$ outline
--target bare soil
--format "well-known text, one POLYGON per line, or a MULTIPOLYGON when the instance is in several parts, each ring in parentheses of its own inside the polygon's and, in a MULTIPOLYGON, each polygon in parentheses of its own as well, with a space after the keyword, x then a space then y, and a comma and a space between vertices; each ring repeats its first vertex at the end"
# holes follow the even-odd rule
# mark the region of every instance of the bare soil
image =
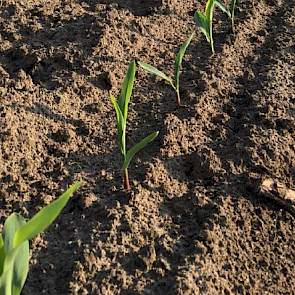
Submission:
POLYGON ((0 217, 1 225, 7 216, 15 210, 28 218, 60 194, 74 180, 83 178, 85 184, 71 201, 55 224, 31 243, 32 253, 30 273, 22 294, 219 294, 295 294, 295 216, 289 209, 257 192, 258 180, 268 177, 280 182, 290 189, 294 188, 295 168, 295 0, 239 0, 236 15, 236 35, 232 34, 226 18, 217 9, 214 24, 216 53, 213 57, 203 35, 197 31, 192 16, 198 5, 192 0, 83 0, 2 0, 0 14, 0 217), (134 159, 130 168, 133 190, 127 194, 122 191, 121 158, 116 140, 115 116, 108 97, 109 89, 117 95, 129 61, 135 59, 149 62, 172 75, 174 57, 179 46, 196 29, 197 34, 188 50, 183 64, 182 85, 182 101, 187 107, 179 109, 175 108, 175 95, 169 86, 139 69, 130 109, 128 136, 129 146, 150 132, 160 130, 160 136, 134 159))

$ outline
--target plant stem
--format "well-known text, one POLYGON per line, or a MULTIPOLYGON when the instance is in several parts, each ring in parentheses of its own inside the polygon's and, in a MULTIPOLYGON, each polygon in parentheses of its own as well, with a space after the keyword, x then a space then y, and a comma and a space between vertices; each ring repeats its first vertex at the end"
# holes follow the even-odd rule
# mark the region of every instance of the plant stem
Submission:
POLYGON ((213 41, 214 43, 212 36, 211 39, 211 43, 210 41, 212 53, 214 56, 215 52, 214 45, 213 41))
POLYGON ((211 49, 214 56, 215 53, 214 47, 213 34, 213 22, 212 24, 213 19, 213 15, 214 5, 210 12, 209 25, 209 31, 210 39, 211 49))
POLYGON ((177 97, 177 98, 176 102, 178 107, 182 106, 181 105, 180 94, 179 90, 176 91, 177 97))
POLYGON ((234 21, 234 17, 232 14, 231 20, 232 30, 233 34, 235 34, 234 21))
POLYGON ((128 169, 127 168, 123 170, 123 185, 125 190, 129 190, 131 189, 129 181, 128 169))

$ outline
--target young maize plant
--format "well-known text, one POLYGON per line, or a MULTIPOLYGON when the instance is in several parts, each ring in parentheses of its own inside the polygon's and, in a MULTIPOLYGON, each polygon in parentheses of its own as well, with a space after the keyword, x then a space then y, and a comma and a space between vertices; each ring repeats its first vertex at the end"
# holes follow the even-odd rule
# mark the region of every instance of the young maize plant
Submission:
POLYGON ((132 94, 135 78, 136 68, 136 64, 133 60, 129 65, 122 87, 120 95, 117 101, 110 92, 110 99, 112 103, 116 113, 117 122, 118 140, 120 148, 121 153, 123 157, 123 168, 122 166, 123 174, 123 181, 124 189, 130 190, 130 186, 128 173, 128 169, 130 162, 134 156, 148 144, 154 140, 158 136, 158 132, 154 132, 144 138, 127 151, 126 146, 126 129, 128 113, 128 107, 130 99, 132 94))
POLYGON ((29 266, 29 241, 42 232, 56 219, 72 195, 80 186, 80 182, 76 182, 64 193, 57 199, 40 211, 27 222, 21 215, 14 213, 7 218, 5 222, 2 234, 0 234, 0 295, 20 295, 28 274, 29 266))
POLYGON ((194 18, 197 24, 201 31, 205 36, 207 40, 211 46, 211 49, 213 54, 215 53, 213 37, 213 16, 215 5, 217 5, 222 11, 226 13, 231 20, 232 28, 233 32, 234 30, 234 13, 236 4, 236 0, 230 0, 230 3, 228 7, 227 7, 217 0, 208 0, 206 4, 205 11, 204 13, 199 11, 196 11, 194 18))
POLYGON ((218 0, 216 0, 216 4, 223 12, 227 14, 231 22, 232 31, 234 32, 234 27, 235 13, 235 9, 237 1, 238 0, 230 0, 229 5, 227 6, 223 4, 218 0))
POLYGON ((176 98, 177 96, 176 102, 178 106, 181 106, 180 89, 180 75, 182 63, 185 53, 188 47, 191 42, 194 35, 194 33, 192 33, 185 43, 181 46, 175 58, 174 81, 165 74, 154 67, 146 63, 142 62, 139 61, 138 63, 142 68, 148 72, 157 76, 164 80, 169 84, 170 84, 175 91, 176 93, 176 98))
POLYGON ((195 20, 202 33, 204 34, 207 40, 211 46, 212 53, 214 54, 215 50, 214 51, 213 31, 213 24, 212 26, 214 8, 216 1, 217 0, 208 0, 206 4, 205 11, 204 13, 200 11, 196 11, 194 17, 195 20))

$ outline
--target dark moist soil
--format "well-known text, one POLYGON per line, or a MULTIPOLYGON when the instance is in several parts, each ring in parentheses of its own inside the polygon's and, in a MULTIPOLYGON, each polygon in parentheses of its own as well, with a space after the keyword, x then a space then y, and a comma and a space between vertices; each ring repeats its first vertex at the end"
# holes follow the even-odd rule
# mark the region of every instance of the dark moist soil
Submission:
POLYGON ((120 169, 121 159, 116 140, 115 115, 108 97, 108 90, 117 95, 130 59, 139 59, 153 64, 172 75, 174 56, 180 44, 196 29, 192 17, 197 7, 194 0, 139 0, 64 0, 1 0, 0 20, 0 205, 1 225, 9 214, 15 211, 29 217, 55 198, 74 180, 83 179, 85 184, 69 203, 61 216, 44 234, 33 240, 30 272, 22 294, 210 294, 295 294, 295 216, 285 207, 257 193, 256 184, 260 178, 270 177, 294 189, 295 164, 294 127, 295 104, 295 2, 291 0, 240 0, 237 8, 236 35, 231 34, 227 20, 217 9, 214 25, 216 55, 211 57, 210 48, 199 30, 185 57, 182 77, 182 102, 189 107, 176 109, 174 92, 167 85, 138 69, 137 79, 131 104, 128 128, 128 142, 130 146, 148 133, 159 130, 160 136, 135 158, 130 167, 132 190, 128 195, 123 193, 120 169))

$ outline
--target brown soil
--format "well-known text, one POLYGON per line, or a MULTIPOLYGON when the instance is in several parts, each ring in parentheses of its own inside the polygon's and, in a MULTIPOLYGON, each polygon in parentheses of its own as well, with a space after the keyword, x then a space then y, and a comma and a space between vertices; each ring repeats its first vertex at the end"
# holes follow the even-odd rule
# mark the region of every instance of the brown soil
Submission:
POLYGON ((137 80, 130 108, 128 135, 130 145, 148 133, 159 129, 161 135, 131 162, 130 174, 133 188, 131 194, 123 194, 120 170, 121 160, 116 140, 115 115, 108 98, 108 89, 117 94, 129 61, 135 59, 151 62, 161 69, 173 74, 173 59, 179 46, 195 28, 192 16, 196 9, 195 0, 103 0, 2 0, 0 15, 0 201, 1 225, 11 212, 17 211, 28 217, 53 199, 74 180, 83 178, 85 184, 70 202, 57 222, 46 232, 32 242, 31 268, 23 294, 295 294, 295 216, 287 208, 257 193, 255 184, 261 177, 270 177, 293 189, 295 173, 295 58, 295 2, 291 0, 238 1, 236 35, 232 35, 225 17, 218 11, 213 25, 217 53, 212 58, 209 46, 199 31, 188 51, 183 65, 182 86, 182 101, 190 107, 175 109, 175 95, 167 85, 138 69, 137 80))

